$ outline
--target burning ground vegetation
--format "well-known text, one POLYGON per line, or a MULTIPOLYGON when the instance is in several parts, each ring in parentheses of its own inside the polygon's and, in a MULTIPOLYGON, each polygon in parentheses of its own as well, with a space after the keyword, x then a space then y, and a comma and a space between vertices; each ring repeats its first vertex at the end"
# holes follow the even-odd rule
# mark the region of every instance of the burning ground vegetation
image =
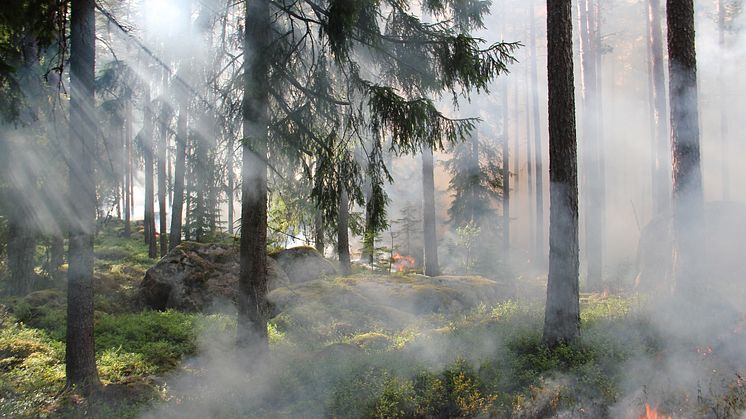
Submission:
POLYGON ((359 268, 349 277, 330 276, 289 287, 279 287, 269 294, 275 308, 270 326, 270 353, 263 359, 248 359, 234 352, 235 312, 230 305, 198 313, 146 310, 137 299, 137 289, 149 265, 140 239, 121 239, 115 226, 103 232, 96 242, 96 322, 97 360, 105 391, 86 400, 64 390, 65 287, 52 281, 24 298, 4 298, 0 315, 0 415, 10 417, 327 417, 349 418, 386 417, 502 417, 739 418, 746 412, 746 319, 735 315, 707 338, 691 338, 667 328, 661 296, 621 291, 582 295, 582 337, 576 345, 543 346, 541 338, 543 313, 541 278, 515 277, 492 278, 473 276, 427 278, 407 272, 381 276, 359 268))

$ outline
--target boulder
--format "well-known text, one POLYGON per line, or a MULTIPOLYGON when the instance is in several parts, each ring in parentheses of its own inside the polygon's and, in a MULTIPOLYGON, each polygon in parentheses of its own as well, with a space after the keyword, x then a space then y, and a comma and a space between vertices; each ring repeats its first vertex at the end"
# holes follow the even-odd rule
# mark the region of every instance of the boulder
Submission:
MULTIPOLYGON (((140 294, 146 306, 155 309, 162 310, 170 308, 186 311, 202 311, 217 303, 237 301, 238 279, 240 267, 238 246, 228 244, 206 244, 190 242, 184 242, 175 248, 147 271, 140 287, 140 294)), ((336 274, 335 268, 314 249, 302 247, 280 251, 267 258, 267 266, 270 292, 276 288, 318 279, 322 276, 336 274)))
POLYGON ((333 276, 337 275, 337 271, 332 263, 326 259, 313 247, 302 246, 287 249, 279 251, 270 255, 280 266, 287 275, 292 284, 299 284, 318 279, 324 276, 333 276))
MULTIPOLYGON (((201 311, 216 303, 237 301, 238 277, 240 269, 238 247, 227 244, 206 244, 185 242, 176 247, 146 272, 145 276, 140 285, 140 294, 146 306, 158 310, 171 308, 186 311, 201 311)), ((288 278, 276 262, 269 257, 267 263, 270 290, 288 283, 288 278)))

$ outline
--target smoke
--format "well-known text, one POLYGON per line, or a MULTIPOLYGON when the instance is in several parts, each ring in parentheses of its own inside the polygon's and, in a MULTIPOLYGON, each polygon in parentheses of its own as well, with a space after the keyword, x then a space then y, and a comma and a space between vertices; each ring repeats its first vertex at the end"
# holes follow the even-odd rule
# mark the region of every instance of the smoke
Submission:
MULTIPOLYGON (((589 138, 584 138, 582 105, 578 107, 582 273, 587 263, 584 229, 585 196, 594 185, 605 189, 604 244, 604 277, 609 288, 644 292, 646 302, 635 310, 640 322, 627 319, 612 332, 619 341, 634 335, 633 343, 655 341, 655 347, 634 348, 623 366, 619 399, 608 414, 615 417, 632 416, 643 403, 665 404, 670 413, 701 399, 718 399, 744 371, 744 291, 741 241, 746 232, 746 191, 739 186, 746 177, 744 131, 739 115, 746 106, 746 79, 739 74, 746 60, 746 14, 734 17, 721 45, 712 2, 698 4, 697 26, 700 138, 707 227, 704 253, 692 263, 702 267, 701 287, 707 292, 683 307, 667 299, 673 284, 664 252, 672 239, 669 216, 653 214, 650 117, 648 103, 646 1, 602 1, 601 107, 595 110, 602 123, 605 180, 589 178, 584 164, 589 138), (652 329, 641 333, 634 329, 643 323, 652 329)), ((271 354, 254 359, 233 349, 233 326, 215 331, 208 325, 202 329, 197 354, 166 380, 171 399, 145 417, 265 416, 282 410, 294 400, 309 401, 286 415, 324 416, 335 402, 328 400, 330 389, 357 374, 367 353, 342 342, 351 335, 322 335, 331 347, 303 347, 309 342, 276 343, 271 354)), ((241 63, 240 42, 224 34, 238 34, 241 18, 233 11, 225 15, 223 2, 169 0, 112 8, 112 19, 100 15, 99 70, 113 63, 112 53, 133 72, 129 87, 138 92, 147 84, 152 98, 178 110, 177 90, 185 86, 200 112, 218 114, 229 108, 235 119, 240 98, 229 92, 226 99, 208 96, 200 87, 210 81, 225 82, 241 63), (229 69, 217 76, 212 71, 219 63, 229 69), (179 75, 171 85, 164 84, 165 75, 179 75)), ((532 86, 528 68, 532 62, 525 46, 517 52, 518 63, 485 94, 475 95, 448 115, 481 117, 476 136, 498 149, 503 139, 508 140, 511 180, 511 262, 500 253, 500 230, 470 242, 488 262, 477 273, 502 282, 546 279, 542 262, 531 257, 535 214, 535 178, 529 180, 528 150, 533 149, 532 90, 538 91, 542 161, 548 162, 545 14, 542 2, 496 0, 485 29, 476 34, 489 42, 517 40, 528 46, 529 24, 536 24, 538 85, 532 86), (507 87, 507 109, 502 109, 500 96, 503 80, 507 87), (535 22, 529 22, 529 7, 535 7, 535 22), (507 127, 502 124, 503 112, 508 112, 507 127)), ((50 95, 39 91, 36 80, 22 85, 30 106, 40 111, 17 126, 4 125, 0 132, 8 158, 6 184, 23 193, 26 215, 43 234, 58 234, 66 228, 58 221, 77 218, 69 210, 64 173, 67 101, 45 102, 50 95)), ((368 331, 404 340, 405 358, 437 373, 461 356, 477 366, 489 357, 505 359, 505 340, 479 328, 468 339, 441 332, 443 328, 454 330, 471 319, 437 313, 423 321, 416 319, 424 304, 416 299, 386 312, 391 322, 342 324, 340 312, 314 321, 334 321, 325 330, 343 326, 355 332, 368 331)), ((421 209, 423 195, 420 156, 389 156, 394 184, 387 185, 389 221, 403 220, 405 208, 414 208, 411 236, 405 240, 403 222, 393 223, 377 244, 422 260, 421 209)), ((465 274, 464 236, 449 219, 448 210, 456 199, 447 189, 452 176, 442 163, 454 157, 453 146, 436 153, 435 177, 438 249, 445 273, 465 274)), ((364 308, 387 306, 392 283, 346 288, 341 297, 365 303, 364 308)), ((226 139, 211 117, 190 120, 191 137, 215 147, 226 139)), ((561 389, 572 385, 578 378, 570 373, 547 378, 535 400, 538 411, 561 389)), ((130 98, 135 107, 133 134, 143 129, 144 98, 139 93, 130 98)), ((135 214, 143 213, 143 169, 136 167, 135 214)), ((544 230, 548 234, 549 192, 548 164, 543 164, 544 230)), ((501 205, 495 198, 489 203, 496 217, 479 220, 483 229, 500 223, 501 205)), ((104 140, 113 136, 114 126, 102 125, 99 156, 106 156, 104 140)), ((533 313, 519 331, 539 330, 541 324, 533 313)), ((374 359, 372 368, 387 366, 399 353, 374 359)), ((111 172, 108 156, 98 159, 97 174, 111 172)), ((109 200, 98 204, 104 213, 112 212, 111 193, 105 194, 109 200)), ((98 95, 112 100, 123 98, 103 89, 98 95)), ((363 247, 359 241, 351 241, 352 253, 363 247)), ((329 308, 304 306, 306 313, 329 308)), ((548 236, 538 246, 548 253, 548 236)), ((577 86, 578 104, 583 91, 577 86)), ((53 80, 44 89, 55 89, 53 80)), ((416 373, 405 368, 403 376, 416 373)))

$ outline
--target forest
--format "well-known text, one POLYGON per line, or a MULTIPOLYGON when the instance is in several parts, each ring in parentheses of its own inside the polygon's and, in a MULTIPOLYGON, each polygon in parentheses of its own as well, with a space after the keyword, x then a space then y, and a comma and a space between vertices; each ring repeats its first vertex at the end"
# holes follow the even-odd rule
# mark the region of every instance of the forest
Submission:
POLYGON ((743 0, 3 0, 0 4, 0 417, 144 418, 746 418, 746 192, 739 187, 746 178, 746 132, 736 118, 746 106, 746 29, 743 0))

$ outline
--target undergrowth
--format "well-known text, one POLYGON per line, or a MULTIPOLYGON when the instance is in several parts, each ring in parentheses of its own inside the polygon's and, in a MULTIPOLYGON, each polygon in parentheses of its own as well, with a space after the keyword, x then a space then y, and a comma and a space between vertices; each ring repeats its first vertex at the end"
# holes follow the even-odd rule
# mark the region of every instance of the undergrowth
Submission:
MULTIPOLYGON (((164 412, 196 415, 200 412, 219 417, 379 417, 383 418, 412 417, 442 418, 461 417, 614 417, 619 403, 631 403, 631 412, 645 405, 644 395, 630 401, 625 398, 632 386, 624 376, 630 362, 641 357, 655 359, 668 348, 659 330, 641 315, 639 296, 584 294, 581 299, 582 338, 576 344, 547 347, 541 340, 543 308, 539 303, 513 299, 454 312, 414 315, 399 327, 373 320, 370 307, 334 308, 336 295, 327 294, 301 308, 281 313, 270 322, 269 335, 272 355, 261 378, 244 372, 220 351, 231 345, 236 318, 227 314, 208 315, 144 310, 136 300, 137 285, 153 261, 147 258, 147 249, 136 233, 130 240, 120 237, 121 225, 114 225, 100 233, 96 241, 95 324, 97 365, 107 396, 89 401, 64 390, 65 288, 63 282, 21 298, 4 298, 0 303, 0 416, 135 417, 145 414, 155 417, 164 412), (229 374, 205 381, 216 364, 229 374), (173 382, 200 382, 203 387, 175 386, 173 382)), ((703 416, 738 417, 746 410, 746 380, 737 374, 725 380, 717 392, 705 387, 698 397, 676 399, 680 408, 703 416)), ((323 290, 346 288, 355 277, 328 279, 323 290)), ((346 291, 338 291, 343 298, 361 298, 346 291)), ((404 275, 397 280, 411 283, 414 278, 404 275)), ((400 315, 384 307, 388 315, 400 315)))

